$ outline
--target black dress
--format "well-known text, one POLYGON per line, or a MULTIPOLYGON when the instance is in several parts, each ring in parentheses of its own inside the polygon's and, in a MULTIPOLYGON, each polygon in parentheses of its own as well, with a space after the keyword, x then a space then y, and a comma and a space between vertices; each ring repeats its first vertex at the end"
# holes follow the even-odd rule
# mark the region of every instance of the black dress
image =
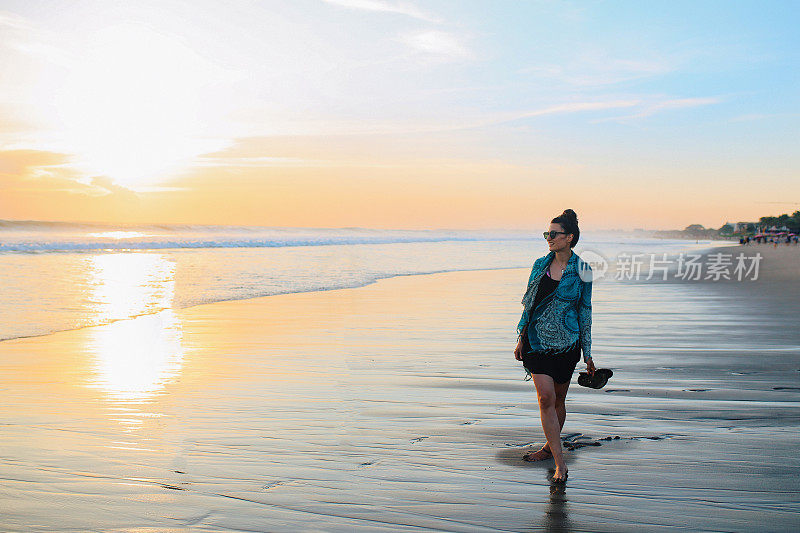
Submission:
MULTIPOLYGON (((551 376, 555 383, 563 384, 570 381, 578 362, 580 361, 580 344, 576 343, 573 347, 562 352, 547 354, 531 350, 528 338, 527 327, 523 339, 523 364, 527 371, 533 374, 545 374, 551 376)), ((536 307, 542 299, 555 291, 559 282, 551 278, 548 271, 540 280, 532 309, 536 307)))

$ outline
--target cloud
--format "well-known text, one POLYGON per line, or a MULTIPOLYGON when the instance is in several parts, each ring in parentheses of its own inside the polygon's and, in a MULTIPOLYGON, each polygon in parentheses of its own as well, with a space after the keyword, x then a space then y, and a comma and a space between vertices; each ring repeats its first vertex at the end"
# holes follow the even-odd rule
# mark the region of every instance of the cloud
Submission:
POLYGON ((4 193, 25 191, 48 192, 62 192, 92 194, 98 194, 96 189, 79 181, 81 176, 69 166, 70 156, 62 153, 30 149, 0 150, 0 188, 4 193))
POLYGON ((642 99, 615 100, 592 102, 572 102, 554 105, 535 110, 499 114, 483 121, 476 121, 471 127, 482 127, 512 122, 518 120, 556 114, 562 114, 630 108, 636 108, 640 110, 630 115, 596 119, 591 122, 596 123, 608 121, 619 121, 630 119, 644 118, 664 111, 708 105, 720 103, 723 99, 716 97, 697 97, 693 98, 671 99, 652 102, 642 99))
POLYGON ((688 60, 678 53, 667 54, 651 50, 627 50, 624 56, 599 48, 585 45, 563 57, 542 57, 532 65, 518 70, 518 74, 527 75, 549 84, 558 83, 573 87, 595 87, 612 85, 637 80, 662 76, 676 71, 681 64, 688 60))
POLYGON ((304 158, 281 157, 265 156, 251 156, 229 157, 220 156, 215 154, 206 154, 199 157, 192 167, 209 167, 240 168, 251 167, 255 168, 272 167, 302 166, 323 165, 329 162, 320 160, 312 160, 304 158))
POLYGON ((424 54, 442 59, 464 59, 469 58, 473 55, 457 36, 451 33, 435 30, 425 30, 401 35, 400 39, 402 42, 416 51, 424 54))
POLYGON ((0 11, 0 26, 7 28, 23 31, 30 31, 34 29, 33 25, 25 18, 13 13, 0 11))
POLYGON ((113 182, 112 179, 107 176, 95 176, 90 179, 90 184, 106 191, 108 194, 112 194, 134 200, 138 200, 138 195, 133 191, 127 188, 113 182))
POLYGON ((583 87, 592 86, 606 86, 656 76, 660 76, 674 71, 674 67, 665 62, 650 60, 637 60, 619 59, 603 56, 598 56, 591 59, 585 58, 566 64, 550 64, 531 66, 519 70, 519 74, 528 74, 551 81, 556 81, 567 85, 583 87))
POLYGON ((631 107, 635 106, 641 102, 638 100, 618 100, 616 101, 594 102, 578 102, 562 104, 557 105, 538 110, 523 113, 514 118, 524 118, 561 113, 571 113, 585 111, 600 110, 631 107))
POLYGON ((292 132, 285 134, 249 135, 236 138, 227 149, 204 154, 197 159, 194 166, 238 166, 242 167, 318 165, 339 157, 344 150, 351 158, 375 148, 369 143, 379 137, 412 139, 418 136, 477 129, 540 116, 586 112, 635 107, 643 102, 639 99, 571 102, 534 109, 491 113, 480 110, 435 114, 391 120, 332 120, 288 123, 281 129, 292 132))
POLYGON ((473 127, 480 127, 501 124, 518 120, 554 114, 561 114, 624 108, 634 107, 640 104, 641 100, 615 100, 611 101, 587 102, 573 102, 555 105, 536 110, 515 112, 498 115, 474 125, 473 127))
POLYGON ((32 57, 40 61, 65 65, 69 64, 69 59, 76 60, 80 58, 70 56, 58 43, 54 35, 22 16, 12 13, 0 11, 0 26, 3 30, 0 34, 0 48, 5 48, 12 51, 21 53, 28 57, 32 57))
POLYGON ((688 98, 668 100, 651 105, 640 114, 637 116, 648 116, 664 110, 677 109, 707 105, 719 103, 722 99, 715 97, 700 97, 698 98, 688 98))
POLYGON ((664 100, 646 104, 641 107, 641 111, 630 115, 595 120, 594 123, 609 121, 623 121, 642 118, 646 118, 664 111, 711 105, 721 103, 722 99, 718 97, 696 97, 692 98, 685 98, 664 100))
POLYGON ((88 178, 70 165, 72 157, 63 153, 32 149, 0 150, 0 190, 6 192, 65 193, 93 196, 106 196, 113 195, 122 199, 139 199, 133 191, 116 184, 107 176, 97 176, 88 178))
POLYGON ((62 166, 69 162, 69 156, 65 154, 61 153, 29 149, 17 149, 0 151, 0 175, 14 175, 23 178, 29 178, 34 177, 49 168, 62 166))
POLYGON ((439 22, 439 20, 424 12, 409 2, 389 2, 381 0, 322 0, 328 3, 350 9, 406 15, 410 17, 429 22, 439 22))

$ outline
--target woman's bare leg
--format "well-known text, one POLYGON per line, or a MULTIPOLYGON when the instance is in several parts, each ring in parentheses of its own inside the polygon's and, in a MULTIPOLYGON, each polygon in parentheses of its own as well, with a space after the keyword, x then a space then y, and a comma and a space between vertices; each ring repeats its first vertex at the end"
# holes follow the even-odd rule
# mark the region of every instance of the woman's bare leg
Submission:
MULTIPOLYGON (((565 400, 570 383, 568 382, 561 384, 554 382, 555 400, 555 407, 559 422, 559 433, 563 429, 566 417, 566 413, 565 400)), ((548 452, 550 451, 548 444, 545 444, 542 449, 548 452)))
POLYGON ((533 374, 533 379, 537 392, 538 400, 540 408, 540 418, 545 435, 556 466, 556 470, 553 479, 558 480, 566 479, 567 470, 563 455, 560 434, 561 427, 556 407, 556 397, 555 384, 552 377, 542 374, 533 374))

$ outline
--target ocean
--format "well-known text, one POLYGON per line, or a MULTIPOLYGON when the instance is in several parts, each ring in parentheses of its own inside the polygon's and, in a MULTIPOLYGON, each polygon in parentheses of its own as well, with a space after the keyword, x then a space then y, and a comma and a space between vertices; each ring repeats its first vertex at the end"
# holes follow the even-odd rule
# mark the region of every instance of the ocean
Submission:
MULTIPOLYGON (((0 340, 41 335, 108 323, 170 309, 180 309, 206 303, 281 294, 354 288, 395 276, 457 271, 529 267, 534 259, 548 252, 539 232, 508 231, 331 229, 172 225, 120 226, 50 222, 0 222, 0 340)), ((609 259, 626 250, 645 254, 677 251, 710 246, 711 242, 637 238, 623 235, 585 234, 575 251, 579 254, 588 249, 609 259)))

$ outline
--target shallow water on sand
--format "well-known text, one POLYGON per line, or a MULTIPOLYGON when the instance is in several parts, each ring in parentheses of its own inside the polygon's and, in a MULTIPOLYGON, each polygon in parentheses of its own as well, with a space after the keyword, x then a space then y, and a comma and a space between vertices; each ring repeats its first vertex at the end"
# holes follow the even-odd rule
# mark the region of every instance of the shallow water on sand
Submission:
POLYGON ((512 354, 520 298, 528 273, 527 269, 439 274, 389 279, 368 287, 213 304, 38 338, 0 342, 0 387, 6 399, 0 441, 0 529, 12 531, 173 531, 351 530, 540 531, 665 531, 679 528, 701 531, 786 531, 796 526, 799 511, 800 343, 793 319, 799 310, 796 300, 743 299, 738 291, 713 285, 644 285, 605 280, 595 284, 593 337, 595 362, 616 372, 603 391, 571 386, 563 435, 575 447, 566 453, 570 476, 565 488, 546 481, 553 462, 525 463, 520 458, 527 448, 543 444, 534 389, 512 354), (140 345, 142 337, 150 339, 144 365, 119 355, 140 345), (741 325, 755 305, 758 310, 756 329, 741 325))
MULTIPOLYGON (((319 291, 363 286, 388 277, 449 271, 498 269, 529 266, 537 255, 547 253, 540 236, 536 241, 531 235, 460 232, 365 230, 304 230, 281 228, 269 230, 267 239, 257 228, 241 228, 233 234, 179 232, 165 236, 147 235, 133 239, 108 238, 98 243, 94 233, 76 235, 47 232, 32 234, 5 231, 0 220, 0 340, 39 335, 97 325, 171 309, 180 309, 200 304, 280 294, 319 291), (26 244, 20 251, 11 245, 16 241, 26 244)), ((696 245, 690 241, 585 235, 575 252, 590 250, 611 257, 626 248, 644 252, 684 250, 696 245)))

